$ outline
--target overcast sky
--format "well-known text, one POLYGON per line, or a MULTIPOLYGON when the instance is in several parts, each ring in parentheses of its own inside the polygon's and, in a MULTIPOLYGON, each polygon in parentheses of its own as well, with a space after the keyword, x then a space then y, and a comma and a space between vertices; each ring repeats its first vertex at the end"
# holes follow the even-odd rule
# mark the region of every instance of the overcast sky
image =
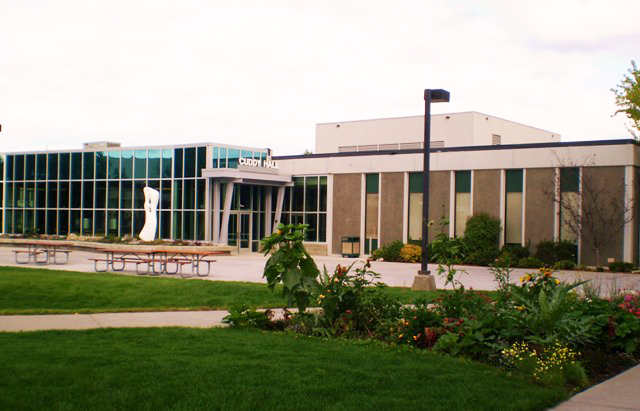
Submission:
POLYGON ((477 111, 562 134, 562 141, 630 138, 623 116, 611 117, 615 110, 612 88, 618 84, 635 59, 640 64, 640 0, 447 0, 319 0, 205 0, 125 0, 0 0, 0 151, 82 148, 82 142, 115 141, 127 146, 213 142, 274 149, 275 155, 300 154, 306 149, 314 150, 315 123, 416 115, 423 114, 423 89, 444 88, 451 92, 451 102, 433 105, 433 113, 477 111))

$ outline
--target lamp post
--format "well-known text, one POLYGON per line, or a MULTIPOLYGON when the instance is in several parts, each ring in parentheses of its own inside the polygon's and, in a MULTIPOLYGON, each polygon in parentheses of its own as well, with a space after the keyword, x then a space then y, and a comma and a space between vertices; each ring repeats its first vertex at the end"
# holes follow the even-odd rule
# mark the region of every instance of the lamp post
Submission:
POLYGON ((435 280, 428 270, 428 255, 427 251, 428 237, 429 213, 429 185, 430 155, 431 103, 442 102, 450 102, 450 93, 442 89, 424 89, 425 108, 424 129, 423 168, 423 202, 422 225, 422 247, 421 268, 418 272, 418 276, 414 279, 413 289, 435 289, 435 280))

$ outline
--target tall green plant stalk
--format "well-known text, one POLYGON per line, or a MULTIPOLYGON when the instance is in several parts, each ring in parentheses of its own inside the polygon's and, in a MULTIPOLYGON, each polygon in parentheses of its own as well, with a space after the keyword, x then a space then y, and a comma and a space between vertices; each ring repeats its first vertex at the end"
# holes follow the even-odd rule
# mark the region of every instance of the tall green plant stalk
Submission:
POLYGON ((263 277, 267 279, 269 288, 273 291, 278 282, 283 284, 283 294, 291 305, 295 303, 300 312, 304 312, 310 301, 310 292, 315 286, 319 271, 313 259, 308 253, 303 245, 304 235, 308 225, 304 224, 295 225, 291 224, 286 225, 280 224, 274 234, 261 240, 262 251, 265 255, 272 254, 265 266, 263 277))

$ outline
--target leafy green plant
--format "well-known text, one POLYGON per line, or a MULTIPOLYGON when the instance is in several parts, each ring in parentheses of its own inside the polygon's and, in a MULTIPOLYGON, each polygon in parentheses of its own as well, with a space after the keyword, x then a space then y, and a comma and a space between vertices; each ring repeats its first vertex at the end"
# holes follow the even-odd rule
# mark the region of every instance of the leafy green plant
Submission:
POLYGON ((548 240, 543 240, 537 244, 535 257, 543 261, 544 264, 548 266, 552 266, 559 261, 568 260, 576 262, 577 260, 577 245, 572 242, 564 240, 556 242, 548 240))
POLYGON ((631 263, 625 262, 611 262, 613 263, 609 263, 608 267, 611 272, 624 272, 622 273, 634 271, 633 270, 635 269, 635 265, 631 263))
POLYGON ((385 261, 396 262, 403 261, 401 255, 401 251, 403 247, 402 241, 397 240, 383 245, 373 252, 371 256, 373 260, 382 259, 385 261))
POLYGON ((269 315, 264 311, 256 311, 256 309, 242 304, 237 304, 229 307, 229 314, 222 319, 222 322, 233 327, 255 327, 263 329, 267 328, 267 324, 269 323, 269 315))
POLYGON ((296 225, 290 224, 286 225, 280 224, 275 233, 261 241, 262 252, 266 255, 272 253, 265 266, 263 275, 267 280, 269 288, 273 291, 277 284, 283 283, 283 294, 288 300, 289 305, 295 303, 300 312, 304 312, 310 301, 312 289, 315 285, 319 271, 314 261, 303 246, 304 235, 308 225, 302 224, 296 225))
POLYGON ((416 263, 421 262, 422 250, 420 246, 411 244, 407 244, 402 247, 400 255, 402 261, 412 263, 416 263))
POLYGON ((332 275, 328 274, 326 266, 320 276, 314 291, 314 295, 322 311, 317 317, 315 333, 323 335, 334 336, 345 334, 357 334, 372 335, 382 320, 389 317, 391 312, 396 319, 400 311, 401 304, 382 291, 387 287, 384 283, 379 282, 380 275, 370 270, 370 261, 368 261, 360 268, 356 268, 354 275, 351 272, 355 262, 348 267, 337 265, 332 275))
POLYGON ((517 267, 522 268, 541 268, 544 266, 544 262, 541 260, 535 257, 527 257, 520 259, 517 263, 517 267))
POLYGON ((464 262, 477 265, 488 265, 494 261, 499 255, 498 243, 500 234, 500 220, 491 216, 486 213, 480 213, 474 215, 467 221, 463 241, 466 255, 464 262))
POLYGON ((576 266, 575 262, 571 260, 560 260, 562 261, 558 261, 554 266, 554 269, 559 270, 574 270, 576 266))

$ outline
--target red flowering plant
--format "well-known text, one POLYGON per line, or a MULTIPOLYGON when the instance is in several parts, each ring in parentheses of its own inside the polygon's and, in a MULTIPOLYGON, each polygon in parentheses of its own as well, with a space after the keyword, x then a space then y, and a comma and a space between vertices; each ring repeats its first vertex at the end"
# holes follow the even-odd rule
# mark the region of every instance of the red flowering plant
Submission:
POLYGON ((623 310, 635 315, 636 317, 640 318, 640 291, 630 291, 622 293, 622 302, 618 306, 623 310))
POLYGON ((401 318, 397 319, 389 319, 382 324, 378 331, 381 336, 392 344, 407 344, 415 346, 419 348, 431 348, 445 331, 442 325, 443 320, 441 315, 432 309, 431 304, 427 299, 419 299, 413 305, 404 307, 401 314, 401 318))

